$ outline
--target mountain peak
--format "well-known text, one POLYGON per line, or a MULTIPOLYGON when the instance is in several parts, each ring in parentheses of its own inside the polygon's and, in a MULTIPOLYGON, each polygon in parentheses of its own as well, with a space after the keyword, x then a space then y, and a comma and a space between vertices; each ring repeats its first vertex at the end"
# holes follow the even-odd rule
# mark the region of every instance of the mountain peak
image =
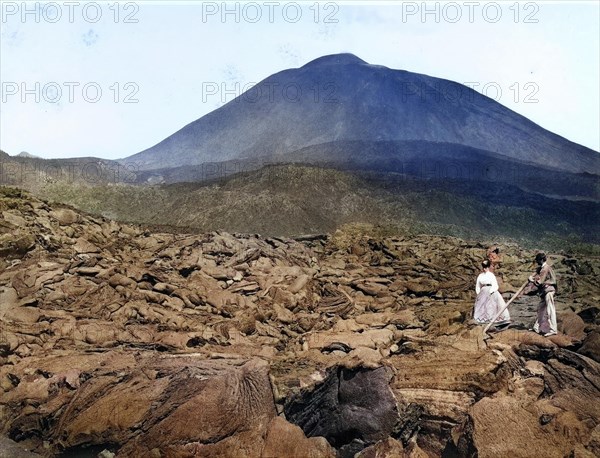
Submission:
POLYGON ((338 54, 335 54, 323 56, 313 60, 304 65, 302 68, 310 67, 320 65, 337 65, 360 64, 368 64, 366 62, 355 55, 351 53, 342 53, 338 54))
POLYGON ((339 159, 344 165, 352 162, 348 151, 339 148, 345 141, 376 142, 421 142, 422 149, 414 149, 411 143, 384 156, 384 162, 394 156, 398 164, 408 160, 409 150, 416 154, 449 148, 441 145, 458 145, 505 156, 506 160, 525 161, 559 170, 575 172, 592 171, 596 176, 600 167, 600 155, 548 132, 490 98, 460 84, 430 76, 368 63, 351 53, 325 55, 298 68, 288 69, 270 76, 246 94, 185 127, 152 148, 125 159, 125 163, 135 163, 139 170, 178 169, 192 165, 246 159, 284 160, 286 156, 309 146, 332 144, 323 154, 329 162, 339 159))

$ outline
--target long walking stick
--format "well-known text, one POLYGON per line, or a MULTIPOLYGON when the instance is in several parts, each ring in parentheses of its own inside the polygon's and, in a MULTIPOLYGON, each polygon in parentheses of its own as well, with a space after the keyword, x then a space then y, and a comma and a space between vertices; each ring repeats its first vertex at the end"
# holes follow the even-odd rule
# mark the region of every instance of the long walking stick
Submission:
POLYGON ((529 283, 529 279, 520 287, 510 300, 506 303, 505 307, 503 307, 501 311, 497 313, 497 315, 493 318, 491 322, 487 324, 483 331, 484 333, 485 334, 491 326, 497 319, 508 307, 519 295, 527 285, 529 283))

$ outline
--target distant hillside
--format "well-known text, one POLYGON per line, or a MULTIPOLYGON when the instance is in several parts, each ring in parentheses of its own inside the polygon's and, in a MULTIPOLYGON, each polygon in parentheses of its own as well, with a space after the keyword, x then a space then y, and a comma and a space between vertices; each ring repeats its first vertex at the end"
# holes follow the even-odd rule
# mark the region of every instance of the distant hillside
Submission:
POLYGON ((378 172, 356 173, 296 165, 281 165, 236 175, 226 179, 203 183, 185 183, 162 186, 136 186, 116 185, 96 187, 76 186, 58 183, 46 186, 41 192, 48 198, 71 204, 84 210, 120 220, 148 225, 163 225, 202 232, 216 230, 244 233, 260 233, 266 235, 294 235, 330 232, 347 223, 364 222, 389 226, 406 233, 429 233, 481 238, 499 237, 525 241, 575 237, 588 242, 600 242, 595 230, 600 214, 600 204, 595 202, 558 200, 523 191, 516 187, 491 183, 482 191, 479 183, 460 183, 450 180, 431 180, 426 183, 404 175, 378 172))
POLYGON ((16 155, 16 157, 27 158, 33 158, 40 159, 40 157, 29 153, 24 151, 16 155))
POLYGON ((412 177, 419 188, 431 180, 442 179, 479 185, 473 189, 477 193, 489 183, 505 183, 528 191, 550 196, 573 199, 600 200, 600 181, 597 175, 590 173, 575 173, 560 171, 544 166, 510 159, 494 153, 460 145, 435 142, 413 141, 396 142, 392 141, 337 141, 312 146, 281 156, 276 162, 266 158, 259 160, 244 160, 143 171, 135 170, 135 182, 140 184, 190 182, 198 182, 222 178, 242 172, 248 172, 275 163, 291 163, 354 171, 394 172, 412 177))

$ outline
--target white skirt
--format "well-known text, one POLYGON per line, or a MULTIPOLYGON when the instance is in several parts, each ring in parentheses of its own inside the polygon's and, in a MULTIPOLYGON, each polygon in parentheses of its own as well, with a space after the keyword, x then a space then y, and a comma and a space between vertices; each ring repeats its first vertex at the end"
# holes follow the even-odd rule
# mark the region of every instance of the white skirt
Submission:
MULTIPOLYGON (((490 295, 491 286, 485 286, 481 288, 480 292, 477 296, 474 307, 473 319, 481 323, 488 323, 493 320, 500 310, 505 307, 506 303, 500 293, 497 291, 490 295)), ((496 322, 509 321, 511 316, 506 308, 503 313, 496 319, 496 322)))

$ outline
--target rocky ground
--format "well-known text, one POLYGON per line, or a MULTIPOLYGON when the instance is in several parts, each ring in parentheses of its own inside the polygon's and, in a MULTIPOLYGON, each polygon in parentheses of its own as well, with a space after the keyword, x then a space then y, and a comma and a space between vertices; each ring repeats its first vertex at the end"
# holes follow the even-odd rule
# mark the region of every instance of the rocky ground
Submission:
MULTIPOLYGON (((43 202, 15 189, 1 188, 0 193, 0 420, 0 456, 22 456, 137 457, 251 456, 273 457, 504 456, 600 456, 600 259, 563 253, 550 255, 560 281, 558 337, 545 338, 527 330, 533 321, 537 297, 521 297, 511 307, 514 319, 511 328, 486 335, 470 319, 475 279, 488 244, 434 236, 384 236, 357 226, 330 235, 290 239, 213 232, 201 236, 152 232, 43 202)), ((501 289, 508 298, 530 274, 534 252, 502 244, 501 289)))

